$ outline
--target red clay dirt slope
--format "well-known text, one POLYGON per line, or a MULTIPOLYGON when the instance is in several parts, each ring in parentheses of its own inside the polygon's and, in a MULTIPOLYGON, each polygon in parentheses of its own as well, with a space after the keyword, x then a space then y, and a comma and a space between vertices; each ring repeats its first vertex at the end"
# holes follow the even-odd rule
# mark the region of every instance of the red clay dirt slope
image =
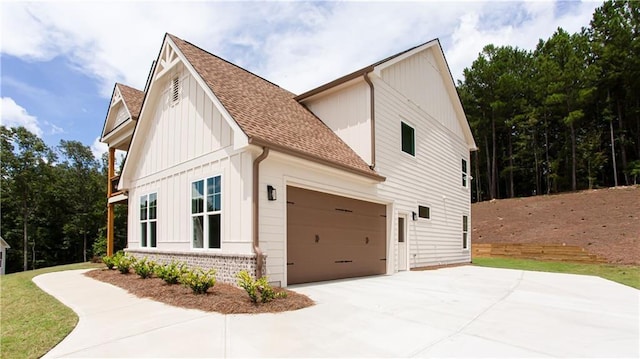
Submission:
POLYGON ((472 243, 521 243, 573 245, 583 247, 589 252, 605 258, 611 263, 622 264, 640 264, 640 186, 592 190, 554 195, 488 201, 472 204, 472 243))

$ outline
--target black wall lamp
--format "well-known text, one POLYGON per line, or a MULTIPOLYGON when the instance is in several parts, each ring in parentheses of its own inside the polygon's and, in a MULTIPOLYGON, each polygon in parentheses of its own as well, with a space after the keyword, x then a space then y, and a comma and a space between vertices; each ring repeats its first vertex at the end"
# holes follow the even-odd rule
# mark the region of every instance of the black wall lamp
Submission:
POLYGON ((270 201, 274 201, 277 199, 277 195, 276 188, 270 185, 267 185, 267 189, 268 199, 270 201))
POLYGON ((417 221, 418 217, 416 212, 414 212, 416 211, 412 212, 412 219, 413 221, 417 221))

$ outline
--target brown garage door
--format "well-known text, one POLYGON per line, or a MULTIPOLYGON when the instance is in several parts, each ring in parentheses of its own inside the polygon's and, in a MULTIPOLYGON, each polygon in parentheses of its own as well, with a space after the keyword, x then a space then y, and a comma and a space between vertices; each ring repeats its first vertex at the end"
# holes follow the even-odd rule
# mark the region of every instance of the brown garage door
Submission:
POLYGON ((292 284, 354 277, 381 274, 386 273, 386 209, 385 205, 362 201, 289 186, 287 190, 287 252, 288 284, 292 284))

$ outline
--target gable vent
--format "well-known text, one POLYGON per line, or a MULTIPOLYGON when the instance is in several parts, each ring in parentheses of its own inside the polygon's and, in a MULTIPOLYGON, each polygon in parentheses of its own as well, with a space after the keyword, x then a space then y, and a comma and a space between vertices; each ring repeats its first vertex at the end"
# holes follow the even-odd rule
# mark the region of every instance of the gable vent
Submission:
POLYGON ((175 104, 179 101, 180 97, 180 81, 178 76, 177 76, 172 79, 171 94, 171 102, 175 104))

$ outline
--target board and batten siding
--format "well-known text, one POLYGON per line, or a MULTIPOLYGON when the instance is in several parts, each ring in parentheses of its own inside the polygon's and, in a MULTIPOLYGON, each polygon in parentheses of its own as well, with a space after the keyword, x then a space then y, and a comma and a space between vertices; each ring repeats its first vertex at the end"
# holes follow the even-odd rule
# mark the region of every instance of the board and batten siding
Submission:
MULTIPOLYGON (((395 206, 393 234, 397 259, 397 218, 400 213, 407 213, 407 240, 409 248, 408 262, 411 268, 445 264, 470 262, 470 251, 462 248, 462 215, 470 216, 470 188, 462 186, 461 160, 465 159, 469 165, 469 150, 458 121, 450 111, 436 111, 432 115, 427 109, 447 108, 445 106, 428 104, 432 101, 443 101, 450 103, 451 99, 435 96, 422 106, 412 103, 399 91, 381 79, 374 76, 373 80, 376 93, 375 113, 376 119, 376 170, 387 179, 379 185, 379 194, 395 199, 395 206), (415 156, 405 153, 401 149, 401 121, 415 128, 415 156), (430 219, 418 218, 417 222, 411 219, 412 212, 418 212, 418 205, 430 207, 430 219), (452 131, 452 125, 459 127, 452 131)), ((422 83, 424 93, 441 93, 447 97, 443 81, 422 82, 421 75, 415 74, 414 81, 422 83)), ((394 67, 412 66, 410 58, 392 66, 390 70, 409 73, 409 69, 394 69, 394 67)), ((420 53, 413 56, 423 57, 420 53)))
POLYGON ((317 96, 303 102, 308 108, 330 128, 363 159, 366 163, 371 163, 371 141, 370 96, 369 86, 363 81, 359 80, 327 95, 317 96))
POLYGON ((430 115, 459 137, 463 138, 462 130, 457 120, 457 116, 449 94, 443 81, 451 81, 445 77, 450 77, 449 73, 442 73, 433 52, 433 48, 428 48, 381 70, 381 76, 383 81, 430 115))
POLYGON ((140 248, 140 196, 157 192, 157 251, 191 251, 192 228, 191 209, 191 182, 217 175, 222 175, 222 229, 221 248, 218 252, 241 254, 251 254, 251 192, 252 154, 244 150, 233 150, 233 132, 208 96, 189 73, 183 67, 173 76, 167 76, 164 83, 158 83, 162 91, 151 104, 152 108, 145 110, 153 115, 143 118, 139 129, 143 142, 137 150, 137 162, 129 190, 128 235, 128 248, 140 248), (174 103, 170 98, 170 80, 176 76, 180 77, 180 100, 174 103))
POLYGON ((152 118, 144 118, 150 122, 144 124, 146 128, 141 157, 137 163, 136 178, 140 178, 163 170, 219 149, 232 146, 233 138, 231 129, 213 103, 189 72, 180 65, 181 69, 174 75, 165 77, 165 82, 156 84, 163 89, 151 103, 154 107, 152 118), (171 98, 171 79, 176 76, 180 78, 179 100, 175 103, 171 98))
POLYGON ((107 133, 111 130, 115 129, 117 127, 129 118, 129 114, 122 102, 119 102, 117 106, 118 108, 116 115, 115 123, 114 124, 112 128, 108 129, 107 133))

